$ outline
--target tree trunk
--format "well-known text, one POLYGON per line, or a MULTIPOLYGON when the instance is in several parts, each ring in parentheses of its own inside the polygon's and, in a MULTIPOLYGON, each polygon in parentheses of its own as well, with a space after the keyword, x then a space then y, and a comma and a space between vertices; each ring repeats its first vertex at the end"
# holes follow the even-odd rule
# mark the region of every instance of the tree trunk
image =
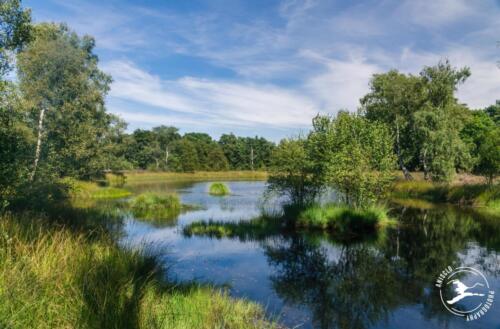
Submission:
POLYGON ((421 162, 422 160, 422 165, 424 172, 424 178, 425 180, 429 180, 429 172, 427 164, 427 149, 424 149, 423 154, 422 152, 422 157, 421 162))
POLYGON ((39 160, 41 151, 42 142, 43 128, 43 124, 45 112, 45 108, 43 107, 42 107, 40 112, 38 126, 38 133, 36 149, 34 161, 33 168, 32 172, 30 176, 30 181, 33 181, 35 177, 39 160))
POLYGON ((168 170, 168 163, 169 153, 168 146, 166 146, 165 153, 165 159, 166 167, 168 170))
POLYGON ((254 151, 252 146, 251 148, 251 169, 253 172, 254 168, 254 151))
POLYGON ((396 150, 399 166, 403 173, 406 180, 412 180, 413 178, 408 170, 404 165, 401 153, 400 140, 400 135, 399 124, 397 120, 396 121, 396 150))

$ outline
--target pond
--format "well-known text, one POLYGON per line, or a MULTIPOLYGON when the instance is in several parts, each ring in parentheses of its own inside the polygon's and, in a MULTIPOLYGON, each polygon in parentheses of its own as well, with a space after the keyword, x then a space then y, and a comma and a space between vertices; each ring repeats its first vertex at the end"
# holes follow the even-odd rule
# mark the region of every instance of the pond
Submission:
POLYGON ((245 298, 261 303, 270 316, 290 328, 500 328, 500 299, 497 295, 489 311, 477 320, 466 322, 464 318, 450 313, 443 305, 436 282, 440 273, 447 267, 470 266, 482 272, 492 291, 500 294, 500 220, 470 212, 449 207, 429 207, 415 208, 394 206, 391 215, 399 220, 400 225, 388 229, 375 239, 348 243, 336 241, 322 234, 275 234, 267 236, 219 239, 196 236, 184 236, 182 228, 192 222, 202 220, 233 221, 248 220, 258 217, 262 211, 265 182, 229 181, 231 195, 223 197, 210 196, 207 192, 210 182, 187 182, 147 184, 133 187, 135 191, 177 191, 183 203, 202 206, 197 209, 183 213, 175 220, 165 223, 152 223, 126 217, 122 244, 133 247, 146 246, 159 256, 169 278, 184 281, 193 280, 227 286, 232 296, 245 298))

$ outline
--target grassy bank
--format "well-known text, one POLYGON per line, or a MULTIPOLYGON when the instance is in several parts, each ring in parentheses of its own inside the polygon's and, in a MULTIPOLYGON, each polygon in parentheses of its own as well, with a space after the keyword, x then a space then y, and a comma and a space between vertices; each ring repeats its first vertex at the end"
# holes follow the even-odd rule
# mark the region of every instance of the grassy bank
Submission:
POLYGON ((219 196, 225 196, 230 194, 230 190, 228 186, 225 184, 221 182, 213 182, 209 187, 209 193, 210 195, 219 196))
POLYGON ((72 199, 115 199, 127 197, 131 195, 131 192, 125 189, 117 187, 107 186, 101 186, 95 182, 79 181, 66 179, 62 182, 70 186, 71 194, 72 199))
POLYGON ((54 224, 52 220, 30 213, 15 215, 5 214, 0 217, 0 315, 0 327, 5 328, 263 328, 274 326, 265 320, 262 308, 254 303, 230 298, 225 292, 207 286, 169 284, 158 279, 160 273, 154 258, 145 256, 139 252, 120 249, 105 230, 77 230, 54 224))
POLYGON ((425 181, 399 181, 395 184, 392 196, 398 199, 408 198, 425 200, 429 202, 444 203, 449 203, 462 206, 467 206, 484 208, 489 211, 500 211, 500 184, 490 186, 485 184, 454 184, 456 185, 441 184, 425 181))
MULTIPOLYGON (((147 182, 170 181, 214 180, 267 180, 267 172, 261 171, 235 171, 207 172, 203 171, 191 173, 161 172, 137 171, 124 172, 126 179, 126 184, 132 185, 147 182)), ((113 174, 107 174, 107 180, 113 180, 113 174)))
POLYGON ((344 233, 356 234, 375 231, 380 228, 395 222, 389 218, 387 209, 382 206, 375 206, 359 209, 333 203, 323 205, 313 205, 300 212, 296 221, 296 226, 300 228, 317 229, 325 230, 333 232, 337 234, 346 234, 344 233))

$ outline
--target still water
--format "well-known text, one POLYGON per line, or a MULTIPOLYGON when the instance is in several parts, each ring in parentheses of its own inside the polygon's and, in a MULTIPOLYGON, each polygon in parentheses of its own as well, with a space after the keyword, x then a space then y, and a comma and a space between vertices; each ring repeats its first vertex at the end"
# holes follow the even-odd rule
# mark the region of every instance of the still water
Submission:
POLYGON ((174 220, 164 223, 150 223, 129 217, 125 221, 123 244, 131 247, 144 246, 158 255, 166 268, 169 278, 184 281, 192 280, 227 286, 232 296, 245 298, 261 303, 270 316, 289 328, 500 328, 500 220, 447 207, 430 208, 415 208, 394 206, 392 216, 399 219, 400 225, 389 229, 375 239, 350 243, 336 241, 322 235, 304 235, 298 234, 265 236, 252 239, 193 237, 184 236, 182 230, 184 226, 199 220, 235 221, 248 220, 259 216, 263 208, 278 207, 277 203, 264 202, 265 182, 226 181, 233 194, 223 197, 210 196, 207 192, 210 182, 192 182, 147 184, 133 187, 135 192, 150 191, 164 192, 177 191, 183 203, 197 205, 201 208, 184 213, 174 220), (435 282, 441 271, 448 267, 469 266, 481 271, 497 295, 489 311, 478 320, 467 322, 461 317, 452 314, 444 308, 435 282))

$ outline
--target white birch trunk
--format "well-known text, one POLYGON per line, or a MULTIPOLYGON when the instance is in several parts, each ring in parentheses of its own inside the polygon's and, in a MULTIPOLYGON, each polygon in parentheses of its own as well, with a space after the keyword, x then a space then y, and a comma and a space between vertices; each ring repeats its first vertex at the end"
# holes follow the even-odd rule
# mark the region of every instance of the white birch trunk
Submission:
POLYGON ((33 168, 30 178, 30 181, 33 181, 36 174, 36 172, 40 156, 42 143, 43 127, 43 123, 45 112, 45 107, 42 107, 40 112, 38 126, 38 133, 36 149, 33 168))

